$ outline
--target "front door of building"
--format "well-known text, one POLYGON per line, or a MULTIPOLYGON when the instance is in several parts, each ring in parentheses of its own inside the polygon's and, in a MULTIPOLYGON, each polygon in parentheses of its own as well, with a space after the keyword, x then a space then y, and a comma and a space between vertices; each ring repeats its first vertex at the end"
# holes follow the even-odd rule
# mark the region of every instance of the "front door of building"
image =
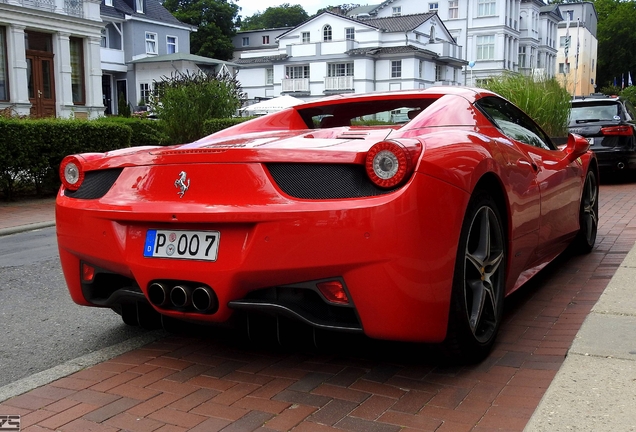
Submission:
POLYGON ((55 91, 53 63, 53 53, 32 51, 28 49, 26 57, 29 99, 32 105, 30 113, 33 118, 52 117, 56 117, 55 102, 55 91))
POLYGON ((31 116, 36 118, 45 117, 56 117, 56 111, 54 71, 52 34, 35 32, 26 30, 25 33, 27 72, 29 99, 31 103, 31 116))

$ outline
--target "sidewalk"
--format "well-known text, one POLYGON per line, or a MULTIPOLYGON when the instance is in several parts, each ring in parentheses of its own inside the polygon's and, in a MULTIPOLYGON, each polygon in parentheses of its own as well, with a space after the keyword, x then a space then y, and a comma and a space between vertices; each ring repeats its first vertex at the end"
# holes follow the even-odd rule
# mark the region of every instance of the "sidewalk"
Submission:
MULTIPOLYGON (((36 382, 32 390, 14 397, 1 397, 7 386, 0 388, 0 415, 20 414, 24 431, 188 431, 370 431, 374 432, 423 431, 622 431, 636 430, 636 298, 633 294, 636 278, 636 184, 602 185, 601 190, 601 219, 596 248, 590 255, 560 259, 506 302, 506 316, 496 346, 489 358, 477 366, 451 367, 428 363, 426 356, 407 349, 382 352, 383 343, 352 346, 342 352, 309 352, 300 348, 278 349, 237 342, 220 329, 215 335, 168 336, 101 362, 79 359, 69 375, 50 382, 36 382)), ((0 235, 22 229, 15 227, 26 223, 28 229, 53 222, 53 199, 12 205, 0 204, 0 235)))
POLYGON ((0 201, 0 235, 6 235, 27 230, 36 229, 54 225, 55 214, 54 209, 55 198, 33 199, 9 203, 0 201))

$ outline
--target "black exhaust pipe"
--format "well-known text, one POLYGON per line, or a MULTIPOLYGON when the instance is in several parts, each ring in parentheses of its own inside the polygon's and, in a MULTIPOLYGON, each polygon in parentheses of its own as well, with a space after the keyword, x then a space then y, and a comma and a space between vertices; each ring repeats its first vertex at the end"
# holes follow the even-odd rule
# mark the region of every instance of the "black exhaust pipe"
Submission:
POLYGON ((195 309, 200 312, 205 313, 213 313, 217 311, 218 307, 218 299, 216 295, 213 290, 205 286, 198 286, 192 293, 192 303, 195 309))
POLYGON ((192 290, 189 286, 183 285, 176 285, 171 289, 170 294, 170 299, 174 307, 179 308, 184 308, 190 306, 192 300, 191 296, 192 290))
POLYGON ((169 303, 168 287, 163 283, 155 282, 149 285, 148 292, 148 297, 150 302, 154 305, 160 307, 166 307, 169 303))

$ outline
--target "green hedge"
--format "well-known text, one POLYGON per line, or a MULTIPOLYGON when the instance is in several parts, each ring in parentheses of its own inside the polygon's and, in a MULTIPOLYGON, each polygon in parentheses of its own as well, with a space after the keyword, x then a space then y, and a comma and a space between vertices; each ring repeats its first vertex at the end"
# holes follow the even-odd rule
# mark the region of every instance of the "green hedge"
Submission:
POLYGON ((131 146, 159 145, 169 145, 174 144, 166 133, 164 123, 159 120, 132 118, 110 116, 98 118, 97 122, 104 123, 123 125, 130 127, 132 131, 131 140, 131 146))
MULTIPOLYGON (((126 147, 152 145, 172 145, 161 120, 157 120, 117 117, 103 117, 95 121, 55 119, 37 120, 0 118, 0 191, 6 201, 16 196, 35 193, 41 195, 55 192, 60 184, 58 171, 61 160, 67 155, 80 153, 103 152, 126 147)), ((248 120, 255 117, 211 119, 204 123, 205 136, 248 120)))
POLYGON ((130 146, 132 132, 129 126, 104 122, 91 122, 76 120, 23 120, 1 119, 0 124, 0 187, 5 199, 12 199, 17 192, 35 190, 37 194, 53 192, 59 187, 58 171, 60 162, 66 155, 89 152, 102 152, 130 146))
POLYGON ((236 118, 216 118, 210 119, 205 121, 203 127, 205 135, 206 136, 219 131, 227 128, 244 122, 252 119, 257 117, 240 117, 236 118))

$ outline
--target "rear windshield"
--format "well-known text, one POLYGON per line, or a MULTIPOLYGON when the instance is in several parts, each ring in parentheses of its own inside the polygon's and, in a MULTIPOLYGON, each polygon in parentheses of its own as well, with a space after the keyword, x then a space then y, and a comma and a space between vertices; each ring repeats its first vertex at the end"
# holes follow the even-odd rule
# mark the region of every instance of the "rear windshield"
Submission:
POLYGON ((615 121, 620 120, 624 117, 621 114, 620 104, 616 103, 601 103, 603 104, 593 103, 581 104, 573 104, 570 116, 570 123, 578 123, 596 121, 615 121))
POLYGON ((347 103, 318 106, 297 110, 310 128, 324 128, 344 126, 396 125, 402 125, 408 122, 423 111, 430 105, 438 99, 434 98, 425 98, 420 97, 409 99, 372 99, 361 101, 355 101, 347 103))

